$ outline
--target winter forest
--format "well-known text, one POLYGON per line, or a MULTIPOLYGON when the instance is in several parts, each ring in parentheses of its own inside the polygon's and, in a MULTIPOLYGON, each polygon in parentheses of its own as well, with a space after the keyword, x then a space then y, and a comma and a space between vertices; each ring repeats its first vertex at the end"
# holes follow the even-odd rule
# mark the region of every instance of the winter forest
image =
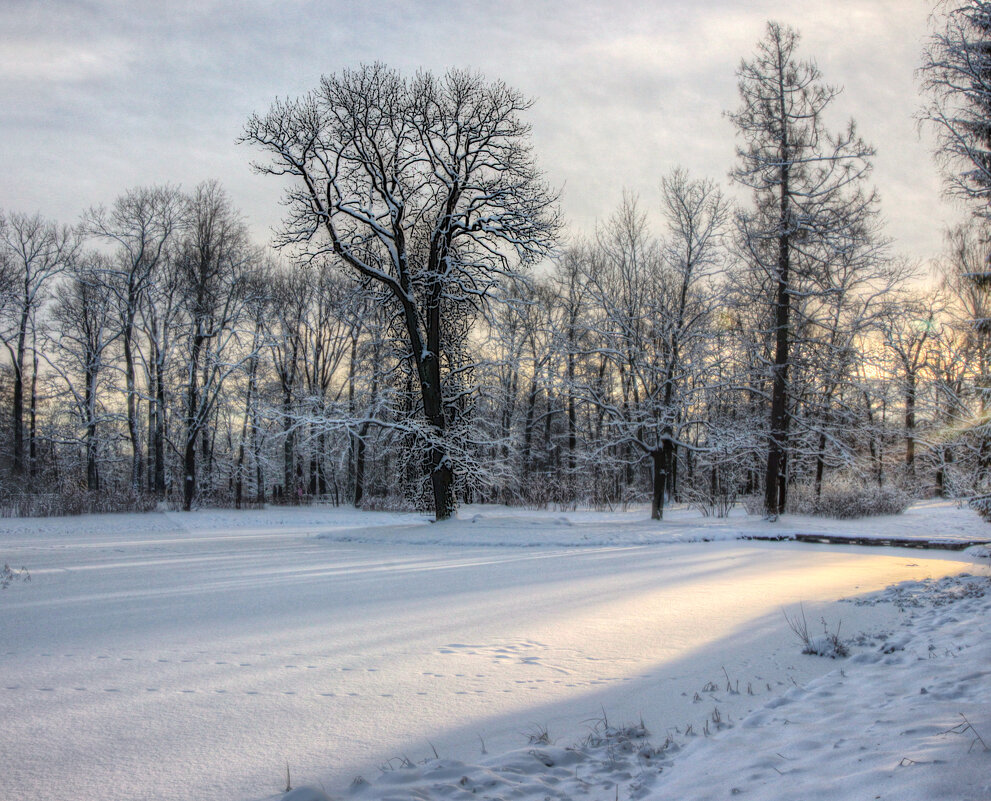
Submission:
POLYGON ((0 246, 0 796, 21 801, 340 801, 692 801, 892 798, 901 801, 979 801, 991 789, 991 0, 904 0, 480 3, 332 0, 232 3, 53 0, 0 5, 0 88, 5 106, 0 246))
POLYGON ((663 204, 657 215, 632 193, 587 238, 571 235, 530 141, 529 98, 495 78, 470 71, 403 73, 376 62, 326 76, 306 95, 281 100, 246 121, 240 137, 245 158, 285 192, 285 221, 272 248, 252 242, 245 221, 220 184, 127 186, 70 222, 8 207, 0 217, 0 507, 7 516, 98 511, 325 503, 371 509, 422 510, 447 519, 462 502, 493 502, 532 508, 615 508, 647 501, 656 520, 673 501, 722 517, 737 503, 773 519, 783 511, 854 515, 898 511, 922 497, 979 498, 991 488, 991 444, 986 409, 991 339, 988 284, 991 120, 991 10, 979 3, 937 17, 919 72, 919 124, 935 133, 948 190, 974 211, 971 222, 946 232, 945 252, 936 264, 905 260, 885 234, 885 206, 872 187, 874 148, 845 117, 843 93, 818 68, 795 30, 772 22, 737 70, 738 105, 726 110, 726 178, 675 170, 661 177, 663 204))

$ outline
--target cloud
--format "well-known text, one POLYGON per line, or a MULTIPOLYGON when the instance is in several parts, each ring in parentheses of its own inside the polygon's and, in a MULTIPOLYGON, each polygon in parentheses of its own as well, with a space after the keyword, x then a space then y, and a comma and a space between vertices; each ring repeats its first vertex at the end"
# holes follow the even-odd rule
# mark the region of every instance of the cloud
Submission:
POLYGON ((257 0, 127 0, 9 0, 0 7, 0 103, 5 110, 0 168, 5 177, 0 206, 34 209, 69 221, 90 204, 106 202, 132 185, 169 181, 190 185, 207 178, 220 178, 263 238, 281 214, 279 182, 250 175, 248 163, 254 154, 234 143, 248 114, 265 109, 276 96, 295 96, 315 86, 320 74, 379 59, 404 70, 473 67, 522 89, 538 101, 531 113, 537 155, 552 184, 564 187, 563 210, 575 226, 587 230, 612 212, 626 187, 642 195, 645 206, 656 206, 659 179, 678 163, 724 183, 734 160, 734 131, 722 113, 737 106, 735 66, 751 53, 769 17, 801 29, 803 54, 818 61, 827 81, 846 86, 829 121, 835 126, 854 116, 864 136, 878 146, 876 175, 891 230, 905 250, 925 257, 941 248, 941 222, 957 213, 938 199, 938 179, 925 143, 918 138, 912 116, 919 100, 913 76, 930 8, 924 0, 851 0, 798 4, 781 0, 657 0, 544 0, 459 0, 284 0, 278 4, 257 0))
POLYGON ((71 44, 57 44, 45 42, 17 42, 6 46, 0 53, 0 81, 23 82, 31 84, 48 83, 71 84, 111 75, 131 58, 125 45, 113 48, 116 52, 108 52, 108 48, 97 48, 71 44))

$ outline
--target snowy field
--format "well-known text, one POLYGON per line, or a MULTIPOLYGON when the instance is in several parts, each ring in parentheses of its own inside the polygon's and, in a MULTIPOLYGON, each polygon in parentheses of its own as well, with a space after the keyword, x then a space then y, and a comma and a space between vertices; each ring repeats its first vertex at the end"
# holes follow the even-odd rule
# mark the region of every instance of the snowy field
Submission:
MULTIPOLYGON (((29 567, 32 579, 0 594, 0 797, 14 799, 212 799, 236 801, 281 798, 289 765, 293 785, 321 788, 332 798, 632 798, 809 798, 974 799, 991 797, 991 756, 972 734, 991 735, 991 599, 985 596, 987 561, 959 552, 741 541, 737 537, 779 533, 822 533, 972 540, 991 533, 970 511, 930 503, 893 518, 850 522, 788 517, 774 527, 743 515, 723 522, 676 510, 661 525, 646 520, 646 512, 522 512, 490 507, 464 509, 457 521, 432 525, 421 516, 314 509, 0 520, 0 560, 29 567), (801 603, 813 636, 838 627, 852 654, 842 661, 804 655, 781 610, 797 615, 801 603), (967 570, 978 578, 940 581, 967 570)), ((291 792, 294 799, 322 797, 317 789, 291 792)))

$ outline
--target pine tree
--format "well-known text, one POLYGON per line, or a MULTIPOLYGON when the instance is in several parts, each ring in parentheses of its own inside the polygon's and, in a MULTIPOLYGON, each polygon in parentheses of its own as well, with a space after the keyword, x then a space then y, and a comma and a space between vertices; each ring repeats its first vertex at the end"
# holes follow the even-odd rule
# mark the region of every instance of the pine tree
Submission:
POLYGON ((795 304, 803 285, 803 277, 816 272, 848 244, 852 229, 875 202, 873 193, 861 194, 856 188, 869 171, 873 151, 857 134, 853 122, 834 136, 824 128, 823 114, 840 92, 823 82, 815 63, 797 59, 798 32, 770 21, 751 61, 744 60, 738 69, 740 109, 729 115, 743 141, 737 149, 739 164, 731 174, 733 179, 754 191, 754 208, 740 215, 741 247, 748 261, 765 276, 771 294, 773 353, 769 377, 771 383, 769 429, 765 477, 765 514, 772 520, 784 509, 786 497, 786 468, 790 415, 789 375, 796 322, 795 304))

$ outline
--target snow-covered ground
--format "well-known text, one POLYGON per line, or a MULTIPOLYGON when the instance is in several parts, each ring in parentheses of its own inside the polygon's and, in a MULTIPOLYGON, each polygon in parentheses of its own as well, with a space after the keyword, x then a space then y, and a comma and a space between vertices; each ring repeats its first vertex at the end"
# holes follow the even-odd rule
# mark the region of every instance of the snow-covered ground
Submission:
POLYGON ((931 503, 894 518, 847 522, 785 518, 775 527, 754 519, 708 520, 676 510, 661 525, 648 521, 644 510, 609 513, 465 509, 456 521, 431 525, 421 516, 315 509, 148 514, 41 520, 0 520, 0 560, 29 567, 33 578, 0 594, 0 797, 15 799, 256 799, 281 797, 288 762, 293 784, 321 787, 334 798, 616 798, 729 798, 987 798, 991 757, 970 734, 949 731, 966 718, 991 742, 989 598, 980 596, 988 569, 971 553, 738 541, 735 537, 787 532, 981 539, 989 530, 970 511, 931 503), (851 658, 836 661, 803 655, 781 612, 797 614, 801 603, 814 635, 826 627, 853 641, 851 658), (980 578, 940 583, 964 570, 980 578))

